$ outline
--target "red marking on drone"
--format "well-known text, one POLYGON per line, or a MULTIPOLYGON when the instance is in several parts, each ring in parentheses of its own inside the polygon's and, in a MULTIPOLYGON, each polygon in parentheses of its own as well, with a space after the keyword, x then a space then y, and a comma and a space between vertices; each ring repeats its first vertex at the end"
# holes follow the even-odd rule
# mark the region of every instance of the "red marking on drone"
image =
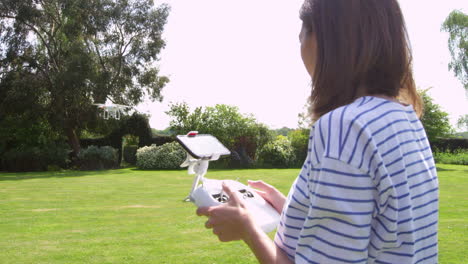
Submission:
POLYGON ((197 135, 198 135, 198 131, 190 131, 187 135, 187 136, 192 137, 193 137, 197 135))

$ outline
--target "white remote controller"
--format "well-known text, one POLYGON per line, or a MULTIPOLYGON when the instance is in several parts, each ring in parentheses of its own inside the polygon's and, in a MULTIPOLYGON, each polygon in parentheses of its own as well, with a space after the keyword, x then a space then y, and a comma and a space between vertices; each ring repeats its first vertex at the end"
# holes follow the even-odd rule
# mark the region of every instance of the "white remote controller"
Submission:
POLYGON ((198 207, 213 206, 220 205, 227 202, 229 198, 223 191, 222 186, 223 182, 227 184, 243 201, 249 211, 253 216, 255 221, 261 228, 265 232, 271 232, 279 225, 280 214, 253 189, 245 185, 233 180, 216 180, 204 178, 204 175, 207 173, 209 162, 219 159, 220 156, 229 155, 230 151, 220 142, 214 137, 207 134, 203 135, 199 135, 197 131, 191 131, 186 135, 179 135, 175 138, 187 152, 187 158, 180 167, 188 167, 188 174, 195 174, 191 190, 185 201, 193 201, 198 207), (200 180, 203 183, 199 184, 200 180))
POLYGON ((191 198, 197 207, 216 206, 228 202, 229 197, 223 192, 222 185, 223 182, 236 192, 252 215, 256 224, 260 226, 263 231, 267 233, 275 230, 279 222, 280 214, 253 189, 243 184, 233 180, 216 180, 204 178, 202 185, 200 185, 191 193, 191 198))

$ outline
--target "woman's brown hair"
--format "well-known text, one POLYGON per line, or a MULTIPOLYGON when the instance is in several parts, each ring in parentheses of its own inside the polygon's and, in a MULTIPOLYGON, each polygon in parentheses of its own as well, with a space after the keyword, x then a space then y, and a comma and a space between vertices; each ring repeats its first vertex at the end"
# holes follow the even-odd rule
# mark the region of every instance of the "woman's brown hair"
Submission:
POLYGON ((312 119, 316 120, 324 114, 339 107, 350 103, 360 96, 369 95, 383 95, 391 97, 397 97, 402 103, 411 104, 419 115, 422 111, 422 103, 417 93, 412 74, 412 59, 411 50, 402 12, 396 0, 305 0, 300 12, 300 16, 307 34, 314 34, 317 40, 316 63, 312 81, 311 106, 312 119))

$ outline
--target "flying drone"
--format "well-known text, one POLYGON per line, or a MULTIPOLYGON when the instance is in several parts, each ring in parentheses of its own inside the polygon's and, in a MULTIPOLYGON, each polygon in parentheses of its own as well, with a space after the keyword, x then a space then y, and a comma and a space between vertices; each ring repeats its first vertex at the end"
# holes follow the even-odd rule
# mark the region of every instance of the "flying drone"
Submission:
POLYGON ((192 131, 185 135, 179 135, 175 138, 187 152, 187 157, 180 167, 188 167, 188 174, 195 174, 191 190, 185 201, 192 201, 197 207, 214 206, 221 205, 229 201, 229 196, 224 193, 222 186, 223 182, 231 188, 239 197, 244 203, 253 216, 256 223, 261 227, 264 232, 270 232, 274 230, 278 224, 280 216, 278 212, 253 189, 239 182, 232 180, 220 180, 208 179, 204 177, 208 169, 209 162, 217 160, 222 156, 230 155, 230 151, 220 142, 214 136, 207 134, 200 134, 196 131, 192 131))
POLYGON ((111 118, 118 120, 120 119, 121 115, 125 113, 124 111, 131 108, 130 106, 117 104, 111 104, 107 103, 105 104, 95 104, 98 108, 103 110, 101 114, 102 117, 107 120, 111 118))

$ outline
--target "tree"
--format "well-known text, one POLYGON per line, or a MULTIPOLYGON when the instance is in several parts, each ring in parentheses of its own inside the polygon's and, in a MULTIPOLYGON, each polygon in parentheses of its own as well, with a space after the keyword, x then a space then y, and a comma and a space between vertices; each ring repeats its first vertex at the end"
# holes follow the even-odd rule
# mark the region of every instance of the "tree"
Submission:
POLYGON ((218 138, 228 149, 236 151, 241 156, 246 156, 252 160, 256 158, 256 151, 267 143, 272 140, 273 136, 269 129, 265 125, 257 123, 254 117, 250 115, 244 115, 240 113, 238 107, 221 104, 216 105, 213 107, 198 107, 192 112, 186 103, 178 103, 170 105, 170 110, 165 113, 170 116, 171 120, 169 126, 171 131, 177 134, 185 134, 190 131, 198 131, 202 134, 211 134, 218 138))
POLYGON ((288 138, 290 141, 295 154, 295 163, 294 165, 298 166, 302 166, 307 156, 308 150, 308 146, 310 133, 310 129, 299 128, 288 133, 288 138))
POLYGON ((468 114, 466 114, 462 116, 457 120, 457 126, 458 128, 463 130, 464 131, 468 132, 468 114))
POLYGON ((456 78, 457 76, 468 91, 468 16, 462 12, 458 10, 453 10, 449 15, 444 22, 442 26, 442 30, 447 31, 449 34, 448 46, 451 54, 452 60, 449 64, 449 69, 454 71, 456 78))
POLYGON ((249 134, 251 129, 256 125, 255 119, 251 116, 245 116, 239 113, 238 107, 221 104, 216 105, 213 107, 198 107, 190 114, 190 109, 186 103, 180 103, 178 104, 172 104, 169 111, 167 113, 172 119, 170 122, 170 129, 178 134, 185 134, 191 130, 195 130, 201 133, 214 135, 230 149, 234 146, 236 138, 243 135, 249 134))
POLYGON ((277 135, 289 136, 287 135, 292 131, 293 131, 295 130, 287 127, 281 127, 283 128, 273 130, 273 132, 277 135))
MULTIPOLYGON (((43 113, 50 125, 67 136, 70 144, 75 153, 79 152, 80 147, 77 135, 79 130, 86 127, 89 117, 95 113, 94 103, 104 103, 109 100, 115 103, 133 106, 148 98, 152 100, 162 100, 161 91, 168 81, 168 77, 160 76, 155 63, 158 59, 158 55, 165 44, 161 36, 170 8, 166 5, 155 7, 152 0, 95 0, 91 1, 71 0, 1 0, 0 5, 0 80, 9 84, 2 85, 2 89, 8 89, 8 94, 21 93, 22 87, 30 85, 31 80, 35 80, 37 97, 35 104, 43 113)), ((21 105, 21 101, 6 102, 1 100, 2 104, 11 103, 21 105)))
POLYGON ((269 142, 259 150, 259 160, 262 165, 268 167, 281 168, 285 168, 289 167, 294 164, 296 159, 294 149, 290 142, 288 138, 282 135, 278 135, 275 139, 269 142))
POLYGON ((441 110, 440 106, 434 103, 432 98, 426 93, 429 89, 418 91, 424 103, 424 110, 422 118, 421 116, 421 121, 425 129, 429 141, 432 143, 436 142, 440 138, 445 138, 451 136, 453 133, 453 129, 450 124, 449 119, 449 114, 441 110))
POLYGON ((313 123, 312 118, 310 112, 311 107, 311 103, 310 98, 309 98, 303 107, 303 112, 299 113, 298 116, 298 127, 301 129, 309 129, 311 128, 313 123))

